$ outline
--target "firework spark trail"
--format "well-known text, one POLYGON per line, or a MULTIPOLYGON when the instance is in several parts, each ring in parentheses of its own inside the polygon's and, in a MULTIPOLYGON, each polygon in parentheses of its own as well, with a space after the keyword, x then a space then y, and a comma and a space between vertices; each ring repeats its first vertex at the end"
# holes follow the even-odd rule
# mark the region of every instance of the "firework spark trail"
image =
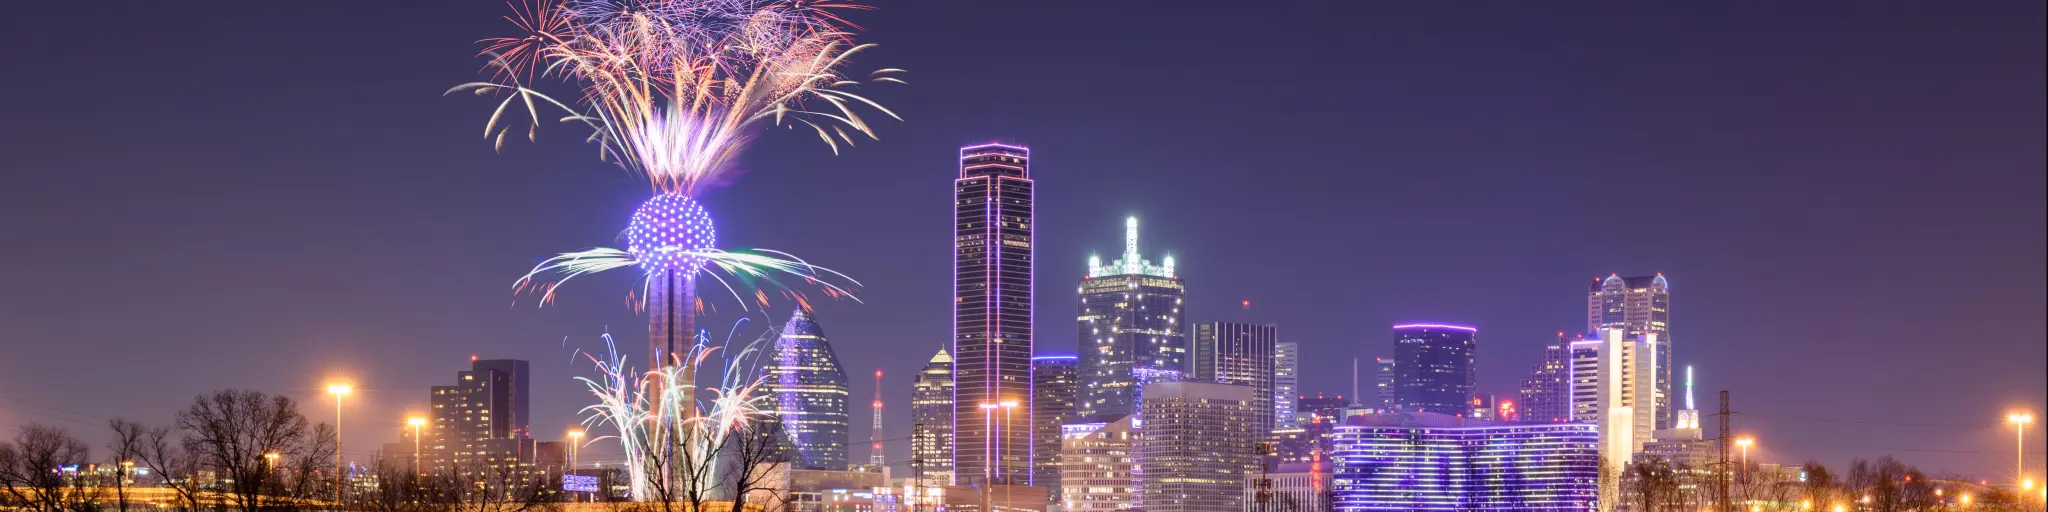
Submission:
MULTIPOLYGON (((726 436, 743 431, 754 421, 774 418, 771 395, 761 392, 765 381, 762 371, 768 345, 780 335, 773 329, 741 346, 730 333, 723 345, 710 345, 703 339, 687 354, 677 356, 683 364, 661 365, 657 369, 640 372, 630 366, 609 333, 603 334, 604 354, 583 353, 598 373, 598 378, 576 377, 598 401, 580 410, 586 431, 609 424, 617 434, 593 438, 592 443, 605 438, 617 439, 629 460, 646 455, 653 448, 691 443, 692 447, 681 451, 692 459, 670 462, 685 467, 711 467, 726 436), (695 370, 715 361, 719 368, 717 384, 705 389, 692 380, 695 370)), ((669 465, 628 464, 632 497, 646 497, 654 475, 649 469, 678 467, 669 465)), ((746 319, 735 323, 734 333, 746 319)), ((707 481, 716 482, 720 477, 714 476, 707 481)))
MULTIPOLYGON (((604 157, 643 175, 658 192, 694 197, 732 168, 736 156, 749 140, 748 129, 757 122, 807 126, 836 153, 840 144, 854 145, 854 132, 874 139, 876 135, 858 110, 869 108, 900 120, 900 116, 867 97, 846 90, 862 83, 841 72, 848 59, 873 45, 853 43, 845 23, 833 11, 862 8, 858 5, 787 0, 542 0, 522 6, 516 3, 509 19, 520 35, 483 40, 496 81, 461 84, 448 92, 508 93, 486 124, 486 138, 496 138, 499 147, 512 124, 503 123, 504 113, 516 101, 527 110, 529 139, 541 118, 540 103, 551 104, 569 113, 560 120, 590 124, 604 157), (562 76, 581 84, 585 113, 527 87, 534 73, 562 76)), ((903 83, 893 75, 904 71, 887 67, 870 73, 871 81, 903 83)))
MULTIPOLYGON (((831 269, 814 265, 787 253, 770 250, 756 250, 752 252, 711 250, 673 251, 686 256, 702 258, 720 271, 710 274, 745 308, 746 301, 742 296, 742 288, 759 293, 757 283, 765 283, 798 301, 807 304, 808 300, 802 292, 773 278, 778 274, 796 276, 819 287, 831 298, 845 298, 859 303, 859 298, 851 292, 861 285, 857 280, 831 269)), ((599 247, 588 250, 561 254, 543 261, 513 283, 515 291, 531 291, 541 294, 539 304, 544 305, 552 302, 560 286, 577 277, 615 269, 640 265, 641 261, 626 250, 599 247)))

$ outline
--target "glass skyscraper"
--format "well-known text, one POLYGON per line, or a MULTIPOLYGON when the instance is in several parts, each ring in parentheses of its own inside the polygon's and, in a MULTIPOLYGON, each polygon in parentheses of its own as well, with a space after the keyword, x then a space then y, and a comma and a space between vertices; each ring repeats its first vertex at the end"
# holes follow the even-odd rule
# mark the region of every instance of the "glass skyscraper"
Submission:
POLYGON ((1260 461, 1255 445, 1266 437, 1266 432, 1254 433, 1260 418, 1270 418, 1270 408, 1257 405, 1257 393, 1249 386, 1194 382, 1172 382, 1145 385, 1141 414, 1133 425, 1139 433, 1136 444, 1140 505, 1146 512, 1240 512, 1246 509, 1242 491, 1245 478, 1256 474, 1260 461))
POLYGON ((1147 372, 1186 372, 1190 359, 1183 309, 1185 285, 1175 274, 1172 256, 1164 257, 1158 266, 1142 259, 1137 248, 1137 218, 1128 218, 1125 224, 1125 241, 1122 258, 1107 265, 1091 255, 1088 274, 1079 285, 1080 302, 1078 319, 1079 369, 1083 384, 1078 414, 1090 421, 1104 421, 1135 413, 1137 394, 1147 372))
POLYGON ((451 386, 434 386, 430 388, 430 430, 422 434, 424 458, 422 468, 436 473, 453 469, 466 473, 480 472, 488 466, 512 466, 534 448, 529 429, 529 362, 522 360, 471 360, 472 370, 458 372, 456 384, 451 386))
POLYGON ((954 313, 955 395, 953 403, 955 484, 992 483, 1024 485, 1031 475, 1032 424, 1030 359, 1033 355, 1032 321, 1034 252, 1034 184, 1030 176, 1028 148, 1001 144, 983 144, 960 149, 960 171, 955 183, 955 288, 954 313), (1015 404, 1010 411, 991 410, 1005 403, 1015 404))
POLYGON ((1268 434, 1278 421, 1273 413, 1276 384, 1277 326, 1272 324, 1255 324, 1236 322, 1211 322, 1196 325, 1195 333, 1192 381, 1250 386, 1257 395, 1254 405, 1267 412, 1255 425, 1255 429, 1268 434))
POLYGON ((952 482, 954 373, 954 359, 942 348, 928 362, 915 378, 913 384, 911 409, 913 426, 912 448, 913 452, 912 468, 914 476, 929 485, 949 486, 952 482))
POLYGON ((1457 416, 1468 412, 1468 401, 1474 393, 1476 329, 1472 327, 1436 324, 1406 324, 1393 326, 1395 335, 1394 380, 1396 409, 1406 412, 1420 411, 1457 416))
POLYGON ((791 316, 777 339, 774 358, 764 367, 764 390, 773 396, 777 416, 782 420, 785 433, 796 451, 795 467, 802 469, 846 470, 848 466, 850 420, 848 411, 849 389, 848 379, 820 325, 804 310, 797 310, 791 316))
POLYGON ((1575 423, 1539 424, 1495 423, 1430 413, 1399 413, 1355 416, 1336 428, 1334 500, 1339 511, 1414 511, 1418 510, 1479 511, 1596 510, 1599 493, 1599 434, 1595 425, 1575 423))
POLYGON ((1274 410, 1276 428, 1285 428, 1299 426, 1297 419, 1299 391, 1299 343, 1289 342, 1281 342, 1275 344, 1274 410))
POLYGON ((1521 420, 1533 422, 1570 422, 1574 417, 1571 406, 1572 378, 1571 340, 1560 332, 1556 343, 1545 347, 1542 361, 1531 368, 1530 376, 1523 381, 1519 391, 1521 420))
POLYGON ((1589 291, 1587 307, 1588 319, 1586 333, 1600 333, 1610 329, 1622 329, 1627 339, 1636 339, 1653 334, 1655 341, 1652 351, 1658 358, 1648 362, 1656 368, 1653 396, 1656 410, 1667 412, 1656 416, 1656 429, 1671 428, 1672 418, 1668 412, 1674 409, 1670 402, 1672 394, 1670 317, 1670 297, 1668 280, 1661 273, 1650 276, 1620 277, 1616 274, 1594 279, 1589 291))
POLYGON ((1062 427, 1076 418, 1078 393, 1080 384, 1076 356, 1038 356, 1033 358, 1033 419, 1034 437, 1033 454, 1034 474, 1030 485, 1047 487, 1053 500, 1059 500, 1061 480, 1059 463, 1062 427))

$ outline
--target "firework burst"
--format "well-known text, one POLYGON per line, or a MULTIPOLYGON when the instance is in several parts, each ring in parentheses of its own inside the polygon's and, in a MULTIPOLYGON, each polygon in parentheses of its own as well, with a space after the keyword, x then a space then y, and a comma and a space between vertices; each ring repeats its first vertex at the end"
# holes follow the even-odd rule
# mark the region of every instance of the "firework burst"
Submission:
MULTIPOLYGON (((509 19, 520 34, 482 41, 496 81, 461 84, 448 92, 506 93, 486 124, 485 135, 499 144, 515 126, 503 115, 517 104, 528 114, 527 132, 530 139, 543 116, 541 106, 560 107, 566 114, 561 121, 584 123, 595 130, 589 139, 600 144, 602 157, 644 176, 657 192, 694 197, 732 168, 754 125, 806 126, 837 153, 841 144, 854 145, 856 136, 877 137, 860 110, 872 110, 900 120, 894 112, 851 90, 863 83, 842 71, 849 58, 873 45, 853 43, 848 25, 834 11, 861 8, 857 5, 784 0, 540 0, 534 4, 515 4, 509 19), (531 88, 527 83, 536 74, 561 76, 581 84, 583 110, 574 109, 531 88)), ((900 69, 880 69, 869 74, 870 81, 900 83, 900 69)))

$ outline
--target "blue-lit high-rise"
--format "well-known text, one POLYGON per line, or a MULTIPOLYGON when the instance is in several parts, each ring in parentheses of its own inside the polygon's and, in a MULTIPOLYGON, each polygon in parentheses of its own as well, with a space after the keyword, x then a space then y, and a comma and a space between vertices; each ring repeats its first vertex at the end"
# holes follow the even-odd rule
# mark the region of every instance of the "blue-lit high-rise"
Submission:
POLYGON ((1468 402, 1474 393, 1475 371, 1476 327, 1436 324, 1404 324, 1394 326, 1395 340, 1394 370, 1395 408, 1405 412, 1421 411, 1456 416, 1468 413, 1468 402))
POLYGON ((848 467, 849 419, 848 409, 849 387, 848 379, 821 327, 806 311, 798 310, 793 313, 777 340, 774 358, 764 368, 764 391, 771 394, 776 412, 795 451, 797 468, 804 469, 844 470, 848 467))
POLYGON ((1399 413, 1354 416, 1335 429, 1334 505, 1343 511, 1595 511, 1599 494, 1599 433, 1596 425, 1577 423, 1532 424, 1487 422, 1431 413, 1399 413))

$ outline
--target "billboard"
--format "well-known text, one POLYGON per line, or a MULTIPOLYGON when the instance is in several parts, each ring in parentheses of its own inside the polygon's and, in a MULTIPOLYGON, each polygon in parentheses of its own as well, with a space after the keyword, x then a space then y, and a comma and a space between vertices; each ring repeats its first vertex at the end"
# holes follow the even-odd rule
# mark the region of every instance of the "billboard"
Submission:
POLYGON ((599 477, 595 476, 569 475, 562 476, 562 490, 570 492, 599 492, 599 477))

